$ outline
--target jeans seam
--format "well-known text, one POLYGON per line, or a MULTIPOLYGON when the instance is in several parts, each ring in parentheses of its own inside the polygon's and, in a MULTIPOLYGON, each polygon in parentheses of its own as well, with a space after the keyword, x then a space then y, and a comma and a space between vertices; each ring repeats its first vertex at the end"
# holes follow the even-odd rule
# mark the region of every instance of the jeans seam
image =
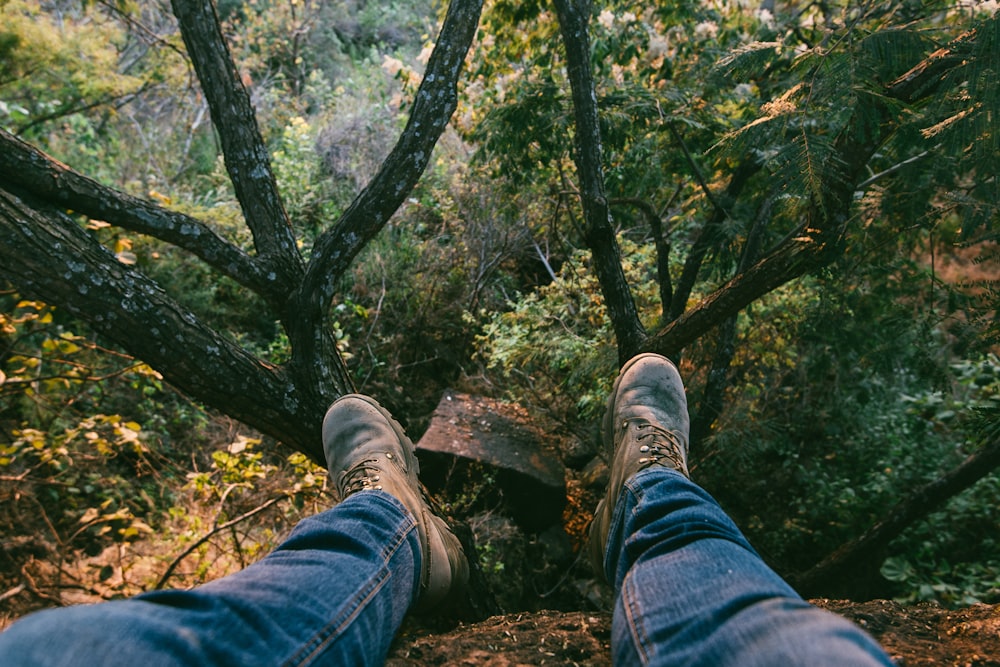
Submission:
POLYGON ((649 664, 650 658, 647 648, 649 637, 641 626, 642 616, 641 610, 635 609, 633 605, 634 597, 627 593, 630 588, 631 577, 626 575, 622 588, 623 606, 625 613, 625 618, 636 654, 642 664, 649 664))
POLYGON ((407 521, 397 534, 398 539, 379 552, 383 564, 360 592, 362 594, 354 596, 354 604, 346 608, 319 632, 301 646, 299 650, 282 664, 289 667, 312 664, 330 645, 345 634, 344 629, 357 619, 375 596, 391 579, 392 572, 387 563, 407 540, 410 534, 416 527, 414 519, 406 513, 407 521))

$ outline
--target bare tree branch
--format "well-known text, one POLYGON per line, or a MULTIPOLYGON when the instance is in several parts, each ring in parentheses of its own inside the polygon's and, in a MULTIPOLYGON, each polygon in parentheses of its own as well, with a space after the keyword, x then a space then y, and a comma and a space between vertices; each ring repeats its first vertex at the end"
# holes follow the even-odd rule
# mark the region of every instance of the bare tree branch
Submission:
POLYGON ((908 497, 898 503, 879 521, 860 536, 841 546, 808 571, 790 579, 793 584, 804 595, 829 594, 865 595, 864 589, 876 577, 890 542, 907 528, 937 509, 950 498, 971 486, 1000 466, 1000 441, 988 444, 957 467, 912 492, 908 497), (839 582, 841 588, 831 591, 831 582, 839 582))
POLYGON ((180 554, 174 559, 154 586, 154 590, 161 590, 167 583, 179 564, 190 554, 210 539, 213 535, 230 528, 266 510, 287 497, 283 495, 271 498, 261 505, 221 524, 216 525, 200 538, 191 544, 180 554))
POLYGON ((265 297, 273 286, 266 278, 266 272, 247 254, 221 237, 209 226, 192 217, 165 209, 160 206, 103 185, 75 171, 0 128, 0 182, 18 186, 35 197, 108 223, 165 241, 196 255, 221 273, 265 297))
POLYGON ((421 83, 416 93, 407 124, 396 144, 371 181, 352 203, 334 227, 322 235, 316 242, 299 296, 300 307, 308 302, 311 308, 326 308, 334 292, 337 281, 363 247, 381 230, 412 190, 429 162, 433 150, 457 105, 457 83, 462 66, 476 32, 483 0, 452 0, 421 83))
MULTIPOLYGON (((688 253, 671 302, 668 306, 669 310, 668 320, 676 319, 686 310, 688 300, 695 285, 699 271, 709 251, 717 245, 721 239, 721 227, 729 216, 725 207, 719 203, 716 198, 711 197, 713 208, 711 216, 702 228, 700 233, 688 253)), ((727 203, 737 199, 752 175, 762 167, 756 160, 746 159, 737 167, 726 188, 724 196, 727 203)), ((702 188, 708 193, 707 185, 702 188)))
MULTIPOLYGON (((639 198, 616 198, 611 200, 611 205, 631 205, 638 209, 649 224, 656 252, 657 278, 661 308, 661 323, 665 323, 667 311, 670 306, 673 296, 672 280, 669 269, 669 259, 671 248, 671 244, 663 229, 661 215, 650 202, 639 198)), ((681 191, 679 186, 675 191, 674 198, 681 191)))
POLYGON ((223 37, 217 13, 211 0, 172 0, 172 7, 178 19, 182 36, 207 100, 214 125, 218 133, 227 169, 260 257, 269 265, 272 281, 291 291, 303 274, 303 261, 297 247, 291 225, 280 198, 265 144, 259 130, 251 101, 223 37))
POLYGON ((483 0, 452 0, 421 83, 416 93, 406 127, 392 150, 373 179, 352 203, 335 226, 317 238, 303 281, 295 296, 294 317, 286 323, 292 347, 292 366, 303 387, 320 396, 339 375, 339 385, 351 386, 351 381, 340 359, 327 318, 329 306, 339 279, 360 251, 384 226, 416 185, 431 157, 434 148, 457 105, 457 81, 466 55, 476 32, 483 0), (329 360, 321 365, 317 360, 329 360))
POLYGON ((318 461, 323 461, 317 415, 322 415, 335 388, 327 388, 325 395, 304 394, 284 369, 261 361, 202 323, 196 317, 168 296, 156 283, 132 267, 124 265, 74 221, 56 211, 40 211, 19 198, 0 190, 0 276, 13 281, 24 294, 58 305, 89 323, 97 331, 149 364, 182 391, 302 451, 318 461))
POLYGON ((722 324, 729 316, 738 312, 761 297, 793 279, 827 264, 840 255, 839 247, 819 239, 790 240, 790 241, 770 253, 747 270, 737 275, 651 337, 643 348, 669 356, 676 356, 680 351, 716 326, 722 324))
POLYGON ((567 72, 571 83, 574 112, 576 145, 575 159, 580 186, 580 193, 585 221, 585 238, 592 253, 594 264, 611 322, 616 334, 620 363, 624 363, 639 350, 646 338, 633 297, 622 269, 620 252, 611 222, 611 215, 605 190, 602 162, 602 150, 595 85, 590 65, 590 47, 588 34, 589 4, 575 0, 556 0, 555 4, 567 60, 567 72))

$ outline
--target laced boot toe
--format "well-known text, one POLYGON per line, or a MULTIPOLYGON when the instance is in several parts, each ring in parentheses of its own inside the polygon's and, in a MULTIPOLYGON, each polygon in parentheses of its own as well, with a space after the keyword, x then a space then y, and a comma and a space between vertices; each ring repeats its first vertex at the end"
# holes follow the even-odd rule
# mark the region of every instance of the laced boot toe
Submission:
POLYGON ((595 572, 604 574, 604 555, 615 505, 625 482, 639 471, 652 466, 663 466, 676 470, 689 477, 687 462, 689 419, 683 383, 674 364, 664 357, 656 354, 642 354, 633 358, 621 369, 610 394, 603 422, 602 440, 610 467, 610 480, 606 495, 598 504, 590 530, 590 553, 595 572))
POLYGON ((356 393, 342 397, 333 403, 325 416, 322 429, 324 450, 336 497, 339 502, 355 493, 376 490, 391 494, 407 508, 416 520, 422 557, 421 586, 418 601, 419 606, 426 609, 454 597, 466 584, 468 577, 468 563, 460 542, 443 519, 433 513, 424 495, 418 480, 419 467, 413 444, 390 413, 371 398, 356 393))

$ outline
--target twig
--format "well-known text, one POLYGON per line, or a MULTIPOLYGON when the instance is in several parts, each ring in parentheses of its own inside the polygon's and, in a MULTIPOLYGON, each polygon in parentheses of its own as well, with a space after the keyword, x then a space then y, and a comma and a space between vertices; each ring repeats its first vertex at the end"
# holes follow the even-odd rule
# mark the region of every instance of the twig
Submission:
POLYGON ((37 596, 41 598, 55 603, 61 606, 65 604, 61 597, 51 595, 47 593, 43 593, 38 587, 34 579, 27 571, 27 562, 21 568, 20 572, 25 581, 25 584, 28 589, 37 596))
POLYGON ((532 237, 531 241, 538 256, 554 283, 559 279, 558 278, 537 242, 532 237))
POLYGON ((216 526, 186 549, 178 556, 173 561, 155 585, 153 590, 158 590, 162 589, 182 560, 207 541, 217 533, 233 526, 267 509, 278 502, 288 497, 286 496, 279 496, 269 500, 260 506, 222 524, 216 526))
POLYGON ((668 130, 677 144, 683 152, 685 158, 692 170, 700 188, 706 196, 713 207, 722 213, 727 218, 731 217, 727 209, 723 207, 709 187, 698 165, 695 161, 678 129, 676 127, 675 122, 671 120, 666 123, 668 130))
POLYGON ((885 170, 874 175, 859 184, 855 189, 862 190, 877 181, 884 177, 892 174, 906 166, 928 156, 931 153, 928 151, 924 151, 890 167, 885 170))
POLYGON ((0 595, 0 603, 19 594, 26 588, 26 585, 22 583, 0 595))

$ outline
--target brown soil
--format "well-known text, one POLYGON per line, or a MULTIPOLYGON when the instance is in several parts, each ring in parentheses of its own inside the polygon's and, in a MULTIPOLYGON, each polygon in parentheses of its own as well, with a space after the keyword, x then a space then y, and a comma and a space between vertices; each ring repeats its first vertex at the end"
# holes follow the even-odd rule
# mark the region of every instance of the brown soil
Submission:
MULTIPOLYGON (((479 665, 493 667, 529 665, 610 665, 610 614, 598 612, 542 612, 498 616, 440 634, 402 635, 397 641, 386 664, 390 667, 437 665, 479 665)), ((902 606, 894 602, 879 600, 861 603, 815 599, 815 604, 840 614, 859 624, 877 638, 900 667, 912 667, 924 665, 974 667, 1000 666, 1000 607, 977 605, 959 610, 947 610, 934 605, 902 606)))

